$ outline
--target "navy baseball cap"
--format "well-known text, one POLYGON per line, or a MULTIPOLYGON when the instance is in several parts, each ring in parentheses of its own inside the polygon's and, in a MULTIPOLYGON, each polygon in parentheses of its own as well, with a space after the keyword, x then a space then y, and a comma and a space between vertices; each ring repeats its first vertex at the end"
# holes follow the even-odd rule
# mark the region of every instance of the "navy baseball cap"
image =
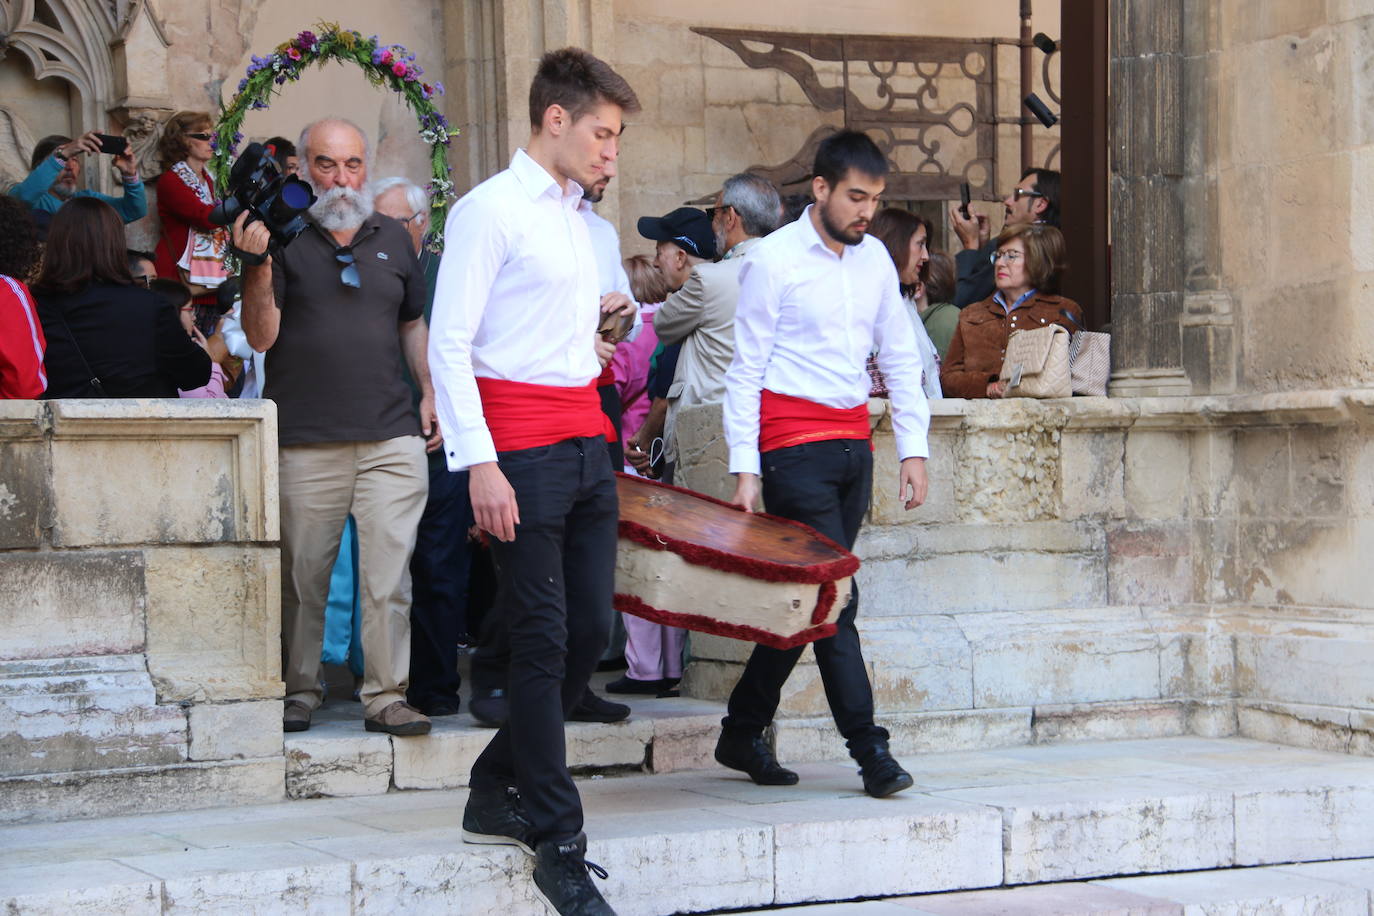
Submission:
POLYGON ((689 254, 712 261, 716 258, 715 241, 710 219, 706 212, 697 208, 683 207, 674 210, 662 217, 640 217, 637 226, 639 232, 644 238, 659 242, 673 242, 689 254))

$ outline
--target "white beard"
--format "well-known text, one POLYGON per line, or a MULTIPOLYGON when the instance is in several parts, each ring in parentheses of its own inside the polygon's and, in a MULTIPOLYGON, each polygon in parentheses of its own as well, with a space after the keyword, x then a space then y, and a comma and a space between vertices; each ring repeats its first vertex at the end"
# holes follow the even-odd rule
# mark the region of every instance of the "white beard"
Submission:
POLYGON ((312 185, 318 199, 311 207, 309 212, 319 226, 328 231, 340 231, 358 228, 373 211, 374 198, 370 185, 365 185, 361 191, 346 187, 333 187, 322 193, 312 185))

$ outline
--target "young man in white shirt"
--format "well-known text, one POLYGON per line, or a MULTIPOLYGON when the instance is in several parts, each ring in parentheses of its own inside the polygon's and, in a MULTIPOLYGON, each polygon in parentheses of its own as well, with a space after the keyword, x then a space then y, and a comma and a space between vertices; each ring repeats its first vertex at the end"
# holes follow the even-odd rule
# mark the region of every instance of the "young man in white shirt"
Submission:
POLYGON ((622 294, 601 295, 595 252, 579 208, 584 192, 615 166, 623 115, 640 109, 632 88, 606 64, 583 50, 569 48, 543 55, 530 90, 531 138, 509 167, 460 199, 448 219, 432 317, 430 357, 449 468, 470 470, 470 492, 477 525, 489 534, 499 583, 495 609, 510 628, 509 718, 473 765, 463 835, 470 842, 515 845, 534 855, 535 889, 556 913, 613 914, 588 876, 580 798, 566 766, 564 716, 581 698, 607 640, 617 541, 618 501, 606 450, 606 426, 595 384, 602 367, 593 344, 603 311, 633 311, 633 303, 622 294))
MULTIPOLYGON (((873 464, 867 410, 867 355, 874 349, 888 382, 900 468, 899 495, 908 511, 925 501, 929 407, 921 387, 921 362, 901 298, 895 267, 882 242, 865 234, 885 185, 887 162, 871 139, 857 131, 840 131, 818 147, 812 188, 816 201, 800 218, 757 242, 741 269, 741 288, 736 313, 736 351, 726 378, 724 413, 730 472, 737 476, 734 503, 753 512, 761 491, 768 512, 805 523, 851 550, 871 496, 873 464)), ((839 617, 836 635, 813 643, 818 666, 834 719, 861 771, 865 790, 874 797, 884 797, 912 786, 912 778, 888 753, 888 733, 874 722, 873 698, 855 623, 859 593, 856 584, 839 617)), ((715 756, 725 766, 744 771, 759 785, 792 785, 798 775, 780 766, 761 735, 776 713, 782 687, 805 647, 784 651, 757 645, 732 693, 715 756)))

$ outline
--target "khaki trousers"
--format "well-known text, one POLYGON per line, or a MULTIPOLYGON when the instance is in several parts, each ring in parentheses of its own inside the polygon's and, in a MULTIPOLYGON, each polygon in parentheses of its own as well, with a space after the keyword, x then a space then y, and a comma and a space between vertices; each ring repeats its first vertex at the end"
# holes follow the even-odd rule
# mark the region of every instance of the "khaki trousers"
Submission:
POLYGON ((354 515, 359 542, 358 583, 361 611, 361 632, 365 663, 361 696, 366 716, 374 716, 392 702, 404 700, 409 676, 411 583, 408 565, 429 488, 423 440, 418 435, 379 441, 310 444, 279 447, 279 463, 282 552, 282 606, 283 674, 287 698, 317 709, 324 698, 319 685, 325 609, 332 570, 347 515, 354 515))

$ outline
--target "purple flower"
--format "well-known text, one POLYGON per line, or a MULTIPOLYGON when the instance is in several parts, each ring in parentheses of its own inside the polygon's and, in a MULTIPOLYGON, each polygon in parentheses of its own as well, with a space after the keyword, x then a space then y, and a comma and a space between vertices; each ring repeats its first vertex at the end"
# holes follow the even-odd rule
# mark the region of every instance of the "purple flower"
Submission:
POLYGON ((274 82, 278 85, 283 85, 286 81, 286 76, 283 74, 274 77, 274 82))
POLYGON ((383 61, 383 56, 389 56, 389 51, 380 47, 374 49, 371 55, 372 63, 375 65, 380 65, 383 61))
POLYGON ((318 40, 312 31, 308 30, 303 30, 297 37, 297 42, 299 46, 308 50, 314 50, 318 40))
POLYGON ((242 93, 247 87, 249 82, 250 81, 247 78, 241 79, 238 85, 238 92, 242 93))
POLYGON ((433 87, 436 94, 443 96, 445 90, 442 82, 436 82, 433 87))
POLYGON ((250 108, 254 110, 260 110, 268 108, 267 104, 261 100, 255 100, 250 104, 250 108))

